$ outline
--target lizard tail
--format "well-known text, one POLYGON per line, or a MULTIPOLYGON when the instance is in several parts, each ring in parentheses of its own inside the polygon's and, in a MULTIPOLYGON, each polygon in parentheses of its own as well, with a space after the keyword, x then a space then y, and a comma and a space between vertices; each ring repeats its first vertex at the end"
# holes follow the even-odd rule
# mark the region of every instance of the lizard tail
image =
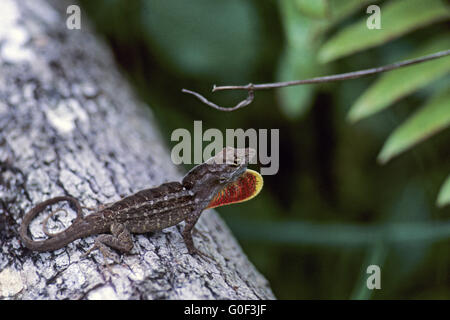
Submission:
MULTIPOLYGON (((66 232, 77 224, 78 221, 82 220, 82 209, 77 199, 69 196, 61 196, 52 198, 40 203, 26 213, 21 224, 19 231, 22 241, 27 248, 37 251, 50 251, 58 249, 73 241, 78 235, 74 234, 69 237, 70 232, 66 232), (61 201, 67 201, 73 204, 76 209, 77 217, 69 228, 59 233, 52 234, 45 232, 51 238, 44 240, 33 240, 28 234, 28 227, 33 219, 48 206, 61 201)), ((56 212, 52 212, 49 217, 53 215, 56 212)), ((48 217, 44 221, 46 224, 48 217)), ((46 226, 43 231, 47 231, 46 226)))

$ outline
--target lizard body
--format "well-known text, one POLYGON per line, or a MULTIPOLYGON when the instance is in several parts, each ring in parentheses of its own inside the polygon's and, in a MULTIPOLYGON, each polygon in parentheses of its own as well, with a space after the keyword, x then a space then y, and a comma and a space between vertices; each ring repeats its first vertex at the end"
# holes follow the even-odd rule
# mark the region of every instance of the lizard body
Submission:
POLYGON ((29 249, 42 252, 56 250, 77 239, 99 234, 94 245, 86 254, 95 249, 100 249, 103 255, 112 256, 108 247, 116 249, 122 252, 129 252, 133 247, 131 233, 144 233, 158 231, 185 221, 185 225, 182 235, 187 248, 190 254, 200 253, 194 246, 191 231, 204 209, 244 201, 253 197, 259 192, 262 186, 262 178, 257 172, 247 169, 248 162, 255 154, 254 149, 235 149, 229 146, 215 156, 190 170, 180 182, 167 182, 158 187, 143 190, 113 203, 101 206, 91 214, 83 217, 81 206, 76 198, 68 196, 62 196, 49 199, 35 206, 24 217, 19 231, 22 241, 29 249), (50 238, 43 240, 33 240, 28 234, 28 226, 34 218, 48 206, 66 200, 76 208, 77 217, 66 230, 53 234, 47 233, 45 224, 48 218, 44 220, 44 231, 50 238))

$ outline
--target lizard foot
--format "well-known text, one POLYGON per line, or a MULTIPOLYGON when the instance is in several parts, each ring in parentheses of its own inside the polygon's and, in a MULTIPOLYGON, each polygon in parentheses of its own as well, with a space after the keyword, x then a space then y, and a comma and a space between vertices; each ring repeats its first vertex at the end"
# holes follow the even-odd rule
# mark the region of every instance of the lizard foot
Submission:
POLYGON ((193 234, 198 235, 206 242, 209 241, 208 237, 202 232, 197 228, 193 228, 193 231, 192 229, 193 234))
POLYGON ((105 263, 107 258, 111 259, 114 263, 119 264, 120 260, 117 254, 115 253, 105 245, 103 243, 96 241, 94 245, 87 251, 81 255, 81 259, 86 257, 93 251, 97 249, 99 250, 103 257, 105 261, 105 263))
POLYGON ((206 261, 209 260, 211 261, 209 262, 215 262, 215 259, 211 256, 198 249, 195 247, 190 247, 192 248, 188 248, 188 253, 192 256, 197 256, 201 258, 206 261))

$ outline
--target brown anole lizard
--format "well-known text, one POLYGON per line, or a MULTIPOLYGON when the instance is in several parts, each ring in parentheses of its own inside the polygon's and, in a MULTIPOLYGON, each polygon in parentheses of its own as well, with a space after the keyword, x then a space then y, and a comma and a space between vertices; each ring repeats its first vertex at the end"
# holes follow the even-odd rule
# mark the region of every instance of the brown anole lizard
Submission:
POLYGON ((101 206, 91 214, 83 217, 82 208, 77 199, 69 196, 61 196, 49 199, 37 205, 25 214, 19 232, 24 245, 29 249, 42 252, 55 250, 65 246, 74 240, 98 234, 94 245, 86 254, 95 249, 99 249, 103 255, 111 257, 110 247, 126 253, 133 248, 132 234, 158 231, 185 221, 185 225, 182 235, 187 248, 190 254, 201 254, 194 245, 191 232, 204 209, 245 201, 252 198, 258 194, 262 187, 263 181, 261 176, 256 172, 247 168, 250 159, 254 157, 256 151, 250 148, 244 149, 237 149, 228 146, 211 158, 190 170, 180 182, 168 182, 157 187, 143 190, 112 203, 101 206), (51 235, 46 228, 47 219, 44 220, 44 233, 50 237, 44 240, 33 240, 30 236, 28 230, 29 225, 34 218, 47 207, 61 201, 68 201, 76 208, 77 217, 66 230, 51 235))

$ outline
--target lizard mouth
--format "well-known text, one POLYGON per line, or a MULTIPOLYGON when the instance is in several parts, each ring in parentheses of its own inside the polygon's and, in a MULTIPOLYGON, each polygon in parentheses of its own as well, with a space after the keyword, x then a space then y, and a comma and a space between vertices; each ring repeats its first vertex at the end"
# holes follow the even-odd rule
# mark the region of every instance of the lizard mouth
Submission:
POLYGON ((237 180, 227 185, 220 191, 216 194, 207 207, 208 208, 213 208, 231 204, 236 203, 243 202, 249 200, 253 198, 261 191, 263 184, 263 179, 261 175, 257 172, 253 170, 247 169, 237 180))

